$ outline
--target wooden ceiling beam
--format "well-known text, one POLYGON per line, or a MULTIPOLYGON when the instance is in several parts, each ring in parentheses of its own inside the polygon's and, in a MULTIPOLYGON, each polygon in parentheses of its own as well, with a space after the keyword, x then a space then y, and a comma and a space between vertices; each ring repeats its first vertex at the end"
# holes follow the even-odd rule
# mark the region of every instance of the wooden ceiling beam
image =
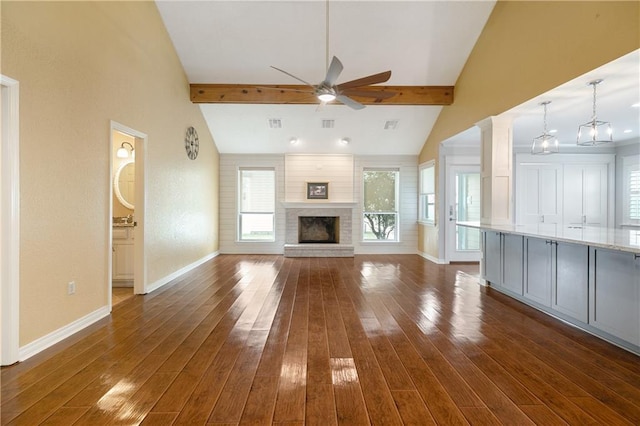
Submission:
MULTIPOLYGON (((310 87, 302 85, 258 85, 236 84, 190 84, 190 95, 192 103, 221 103, 244 104, 317 104, 318 100, 312 93, 308 93, 310 87)), ((375 93, 377 91, 387 91, 396 92, 396 95, 386 99, 379 99, 367 97, 355 96, 349 96, 364 105, 451 105, 453 102, 454 86, 368 86, 359 88, 356 90, 375 93)))

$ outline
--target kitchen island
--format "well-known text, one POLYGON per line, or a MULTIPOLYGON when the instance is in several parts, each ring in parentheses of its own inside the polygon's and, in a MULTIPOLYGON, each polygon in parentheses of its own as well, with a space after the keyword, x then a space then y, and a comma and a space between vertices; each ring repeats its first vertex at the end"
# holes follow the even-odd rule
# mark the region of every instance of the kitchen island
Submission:
POLYGON ((633 230, 578 226, 568 227, 552 224, 522 225, 489 225, 460 221, 457 225, 481 229, 482 233, 482 249, 481 276, 487 285, 518 300, 626 349, 640 355, 640 230, 633 230))

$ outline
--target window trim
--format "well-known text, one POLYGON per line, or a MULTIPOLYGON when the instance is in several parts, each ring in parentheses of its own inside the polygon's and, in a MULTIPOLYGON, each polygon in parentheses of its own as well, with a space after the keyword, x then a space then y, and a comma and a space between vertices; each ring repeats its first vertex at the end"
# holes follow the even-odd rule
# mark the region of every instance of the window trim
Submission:
POLYGON ((631 191, 629 179, 632 172, 640 173, 640 157, 634 155, 623 157, 622 178, 623 182, 622 207, 622 219, 621 226, 640 226, 640 217, 636 218, 630 218, 631 196, 631 191))
POLYGON ((276 213, 277 191, 277 176, 275 167, 259 167, 243 166, 237 168, 237 191, 236 214, 236 242, 241 243, 272 243, 276 241, 276 213), (273 211, 269 212, 246 212, 242 210, 242 197, 243 193, 242 182, 242 171, 269 171, 273 172, 273 190, 274 194, 273 203, 273 211), (241 219, 243 214, 272 214, 272 225, 273 233, 271 238, 267 239, 246 239, 242 238, 242 221, 241 219))
POLYGON ((435 165, 435 159, 426 162, 419 165, 418 175, 419 183, 418 206, 418 222, 421 224, 431 226, 436 226, 436 215, 437 211, 435 187, 436 186, 435 165), (433 195, 433 215, 434 213, 433 219, 425 218, 425 204, 424 200, 428 199, 429 195, 433 195), (423 178, 423 172, 429 169, 432 169, 432 188, 427 188, 423 178), (431 191, 427 190, 431 189, 431 191))
POLYGON ((400 206, 400 180, 401 178, 400 167, 383 167, 370 166, 362 168, 362 179, 361 186, 362 190, 361 209, 361 213, 360 217, 363 225, 360 227, 361 237, 361 243, 368 244, 381 244, 400 243, 400 221, 401 217, 400 206), (366 172, 395 172, 395 186, 394 190, 395 194, 395 211, 369 211, 365 210, 365 181, 364 177, 366 172), (365 239, 365 219, 364 215, 369 213, 380 214, 395 214, 396 220, 394 231, 395 238, 382 240, 374 239, 365 239))

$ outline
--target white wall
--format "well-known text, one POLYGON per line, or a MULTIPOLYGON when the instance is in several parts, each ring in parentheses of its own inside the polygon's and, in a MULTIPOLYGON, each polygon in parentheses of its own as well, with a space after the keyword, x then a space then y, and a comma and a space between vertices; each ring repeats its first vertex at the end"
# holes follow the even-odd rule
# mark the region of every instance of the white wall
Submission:
POLYGON ((286 220, 283 202, 306 202, 306 182, 314 181, 329 182, 329 200, 315 200, 307 202, 311 207, 314 202, 324 202, 355 203, 353 210, 353 242, 355 253, 408 253, 415 254, 417 249, 418 181, 418 156, 384 156, 356 157, 349 155, 252 155, 224 154, 220 157, 220 253, 266 253, 279 254, 283 253, 285 238, 286 220), (273 167, 276 171, 276 237, 274 242, 237 242, 237 175, 239 167, 273 167), (363 168, 380 167, 398 168, 400 172, 400 242, 362 242, 362 176, 363 168))
POLYGON ((220 160, 220 253, 229 253, 276 254, 282 254, 285 236, 285 210, 282 204, 284 197, 284 156, 278 155, 221 154, 220 160), (238 185, 238 170, 242 167, 269 167, 275 169, 276 191, 275 216, 275 241, 271 242, 239 241, 237 237, 238 221, 238 202, 237 195, 238 185))

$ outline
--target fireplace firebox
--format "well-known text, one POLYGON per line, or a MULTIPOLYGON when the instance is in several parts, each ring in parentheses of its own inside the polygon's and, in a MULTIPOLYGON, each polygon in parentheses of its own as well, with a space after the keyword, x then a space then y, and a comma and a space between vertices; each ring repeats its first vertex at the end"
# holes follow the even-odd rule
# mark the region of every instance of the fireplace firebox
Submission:
POLYGON ((320 243, 335 244, 339 243, 339 236, 340 232, 339 227, 340 218, 333 216, 298 216, 298 243, 320 243))

